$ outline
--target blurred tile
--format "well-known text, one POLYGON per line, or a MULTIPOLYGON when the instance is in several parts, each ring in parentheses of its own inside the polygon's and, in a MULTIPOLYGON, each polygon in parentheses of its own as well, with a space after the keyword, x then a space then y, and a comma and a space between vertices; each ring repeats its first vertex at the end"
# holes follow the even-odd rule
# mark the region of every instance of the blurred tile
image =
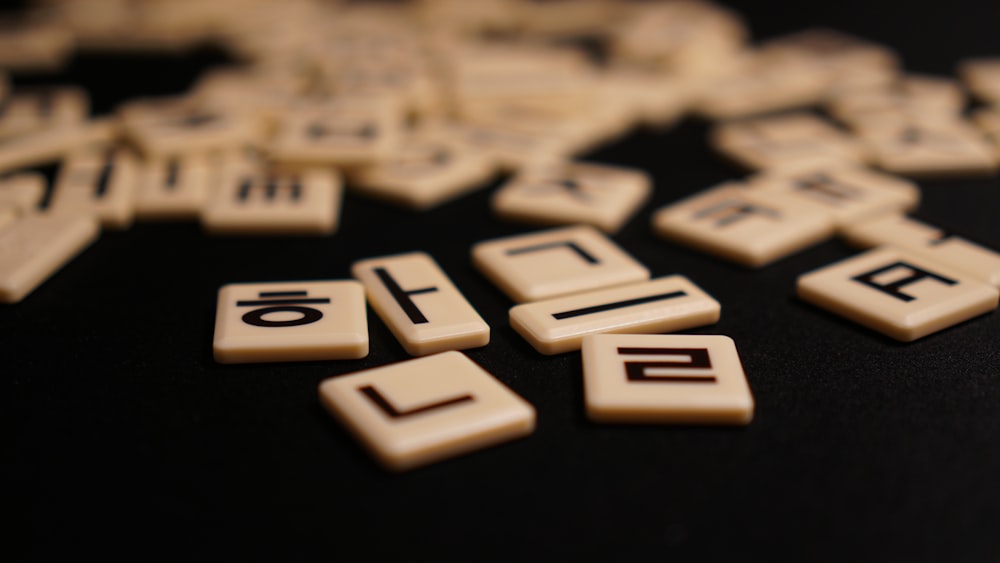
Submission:
POLYGON ((100 231, 96 218, 87 215, 48 213, 28 213, 6 224, 0 231, 0 302, 11 303, 20 301, 98 237, 100 231))

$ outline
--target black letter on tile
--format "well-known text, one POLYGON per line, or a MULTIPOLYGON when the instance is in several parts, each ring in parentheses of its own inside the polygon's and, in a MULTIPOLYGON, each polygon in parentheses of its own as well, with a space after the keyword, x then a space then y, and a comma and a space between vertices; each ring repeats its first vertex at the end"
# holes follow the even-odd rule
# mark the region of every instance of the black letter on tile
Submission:
POLYGON ((668 368, 710 369, 712 366, 707 348, 652 348, 618 347, 618 353, 623 356, 632 355, 688 356, 688 361, 665 361, 659 362, 649 361, 625 362, 625 368, 627 379, 631 382, 669 382, 692 383, 715 383, 718 379, 713 375, 649 375, 646 369, 668 368))
POLYGON ((561 247, 566 247, 573 251, 585 261, 590 264, 600 264, 599 260, 573 241, 561 241, 559 242, 545 243, 531 246, 507 250, 506 254, 510 256, 540 251, 561 247))
POLYGON ((852 277, 852 279, 906 302, 913 301, 915 297, 902 292, 901 288, 926 278, 930 278, 947 285, 956 285, 958 281, 938 275, 902 261, 898 261, 871 271, 852 277), (881 284, 873 280, 876 276, 897 268, 906 268, 913 272, 909 275, 887 284, 881 284))
POLYGON ((410 416, 464 402, 468 402, 474 400, 472 395, 464 395, 404 411, 399 411, 371 385, 364 385, 357 389, 390 417, 396 419, 410 416))
POLYGON ((375 268, 374 272, 386 287, 390 293, 410 319, 413 324, 422 324, 430 322, 413 302, 409 296, 435 292, 439 289, 435 286, 411 290, 403 290, 384 268, 375 268))

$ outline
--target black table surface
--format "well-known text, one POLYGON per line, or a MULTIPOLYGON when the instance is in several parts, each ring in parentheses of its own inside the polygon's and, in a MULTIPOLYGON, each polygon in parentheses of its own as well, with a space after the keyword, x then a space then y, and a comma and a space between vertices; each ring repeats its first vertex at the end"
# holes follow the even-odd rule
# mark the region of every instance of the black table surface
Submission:
MULTIPOLYGON (((737 342, 756 401, 756 419, 746 428, 594 425, 583 414, 580 354, 540 356, 509 327, 509 300, 472 268, 469 252, 475 242, 536 229, 494 219, 488 202, 500 179, 480 191, 420 214, 346 193, 339 232, 330 237, 221 237, 205 235, 196 223, 139 223, 127 231, 110 231, 22 302, 0 306, 2 408, 12 444, 4 503, 19 524, 4 549, 17 561, 65 561, 71 559, 332 561, 408 559, 499 560, 731 559, 993 561, 1000 546, 1000 314, 996 312, 905 345, 796 300, 796 276, 856 252, 835 238, 758 270, 745 269, 653 237, 649 220, 654 209, 714 184, 743 176, 706 146, 707 124, 689 118, 666 132, 641 131, 585 156, 589 160, 639 167, 654 177, 656 193, 614 239, 657 275, 685 274, 723 304, 720 322, 689 333, 730 335, 737 342), (538 408, 538 427, 531 437, 403 474, 386 474, 319 405, 316 386, 326 378, 408 358, 383 323, 370 311, 371 354, 363 360, 219 366, 211 353, 217 289, 232 282, 349 278, 349 266, 358 259, 414 250, 430 252, 492 327, 492 342, 467 354, 538 408)), ((760 1, 742 7, 757 39, 822 24, 895 46, 910 71, 950 74, 959 58, 1000 53, 1000 5, 972 0, 943 3, 819 3, 760 1)), ((134 96, 182 92, 201 70, 226 58, 214 48, 179 57, 82 53, 57 75, 15 75, 15 84, 70 81, 91 90, 98 113, 134 96)), ((1000 178, 920 181, 923 198, 919 211, 928 219, 1000 248, 1000 178)))

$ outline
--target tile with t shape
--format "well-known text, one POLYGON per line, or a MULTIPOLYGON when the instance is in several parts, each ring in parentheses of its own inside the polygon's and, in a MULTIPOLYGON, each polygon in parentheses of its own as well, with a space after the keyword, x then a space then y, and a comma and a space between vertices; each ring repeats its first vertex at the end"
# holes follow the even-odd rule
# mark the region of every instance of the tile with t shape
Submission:
POLYGON ((576 162, 552 162, 524 169, 494 194, 492 204, 494 212, 502 218, 546 225, 589 224, 609 233, 617 232, 648 198, 651 191, 651 180, 647 174, 638 170, 620 167, 576 162))
POLYGON ((995 309, 998 302, 998 289, 967 274, 911 252, 890 247, 880 247, 802 275, 797 279, 797 296, 806 301, 903 342, 912 341, 995 309))
POLYGON ((0 207, 10 207, 19 212, 24 212, 36 209, 44 197, 47 183, 44 175, 36 173, 21 173, 0 178, 0 207))
POLYGON ((394 471, 404 471, 482 449, 528 435, 535 431, 535 408, 459 351, 449 351, 328 379, 319 385, 320 400, 326 409, 349 430, 384 468, 394 471))
POLYGON ((403 117, 396 107, 387 101, 363 99, 330 102, 313 107, 283 112, 274 141, 269 146, 269 156, 279 163, 298 164, 354 165, 368 163, 391 157, 393 151, 398 145, 402 136, 403 117))
POLYGON ((264 131, 261 119, 250 112, 229 110, 221 107, 213 107, 186 99, 167 99, 163 100, 140 100, 124 106, 119 112, 125 132, 139 147, 145 156, 165 156, 237 148, 256 142, 260 139, 264 131))
POLYGON ((980 280, 1000 288, 1000 252, 967 240, 951 232, 899 214, 888 214, 852 225, 841 234, 849 244, 865 248, 885 245, 889 245, 921 255, 947 267, 967 273, 980 280))
POLYGON ((458 350, 486 346, 490 341, 490 327, 469 303, 431 256, 422 252, 366 259, 352 264, 352 275, 364 284, 372 306, 410 355, 423 355, 449 350, 458 350))
POLYGON ((193 154, 181 156, 149 159, 143 163, 135 197, 135 209, 136 217, 143 220, 154 219, 174 219, 197 218, 205 204, 209 191, 209 182, 212 175, 212 166, 211 157, 193 154))
POLYGON ((753 419, 754 402, 734 340, 723 335, 675 335, 597 334, 584 337, 582 345, 583 383, 586 412, 591 421, 606 423, 648 423, 746 425, 753 419))
POLYGON ((223 163, 219 185, 210 197, 202 212, 201 221, 206 231, 217 234, 263 234, 322 235, 334 233, 338 225, 342 193, 341 177, 331 168, 310 168, 294 171, 269 170, 258 164, 240 160, 223 163))
POLYGON ((961 60, 958 66, 958 74, 970 92, 981 101, 993 104, 1000 104, 1000 57, 984 58, 961 60))
POLYGON ((849 165, 807 165, 782 168, 756 175, 749 180, 748 185, 758 193, 776 196, 822 209, 831 214, 839 230, 854 222, 889 212, 907 211, 916 207, 920 199, 920 190, 914 183, 903 178, 849 165))
POLYGON ((215 361, 222 363, 240 363, 358 359, 369 355, 369 338, 364 290, 360 283, 352 280, 302 281, 228 284, 219 290, 213 347, 215 361))
POLYGON ((100 231, 96 218, 86 215, 46 212, 42 213, 28 213, 6 224, 0 231, 0 303, 17 303, 97 238, 100 231))
POLYGON ((760 267, 819 242, 833 234, 834 228, 833 218, 828 212, 809 205, 787 200, 742 187, 735 183, 728 183, 699 193, 661 209, 653 217, 653 230, 658 236, 707 252, 748 267, 760 267))
POLYGON ((359 168, 350 177, 351 183, 362 193, 417 210, 429 209, 483 186, 491 179, 494 173, 493 163, 486 155, 459 142, 456 137, 438 131, 413 133, 402 141, 397 150, 385 160, 359 168))
POLYGON ((511 326, 540 353, 551 355, 580 349, 582 337, 589 334, 610 333, 663 333, 712 324, 719 320, 721 307, 718 302, 683 276, 675 275, 639 283, 519 305, 512 308, 509 313, 511 326))
POLYGON ((73 152, 63 162, 54 186, 50 206, 55 211, 71 211, 94 214, 104 228, 123 229, 130 227, 134 217, 135 188, 139 173, 139 162, 135 154, 123 147, 108 145, 96 145, 73 152))
POLYGON ((803 162, 837 162, 860 163, 866 156, 862 146, 856 139, 815 115, 801 112, 783 115, 754 118, 722 123, 712 130, 710 141, 715 150, 745 167, 752 170, 766 169, 788 164, 797 164, 803 162))
POLYGON ((997 172, 998 165, 995 151, 979 131, 963 121, 955 121, 950 123, 928 124, 902 124, 892 127, 875 127, 860 131, 861 137, 870 147, 877 165, 884 170, 913 177, 932 177, 990 175, 997 172))
POLYGON ((515 302, 532 301, 612 286, 648 280, 650 276, 648 269, 629 255, 606 236, 592 227, 580 226, 554 229, 480 242, 473 246, 472 256, 475 267, 515 302))
POLYGON ((19 90, 0 104, 0 139, 24 134, 52 127, 61 127, 79 123, 86 119, 89 109, 89 101, 85 91, 74 87, 47 87, 19 90))

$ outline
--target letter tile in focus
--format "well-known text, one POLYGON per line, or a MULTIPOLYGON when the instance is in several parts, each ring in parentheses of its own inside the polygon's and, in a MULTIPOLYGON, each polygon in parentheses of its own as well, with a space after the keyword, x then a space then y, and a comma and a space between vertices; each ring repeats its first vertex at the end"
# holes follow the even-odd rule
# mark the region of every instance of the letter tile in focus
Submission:
POLYGON ((531 434, 535 427, 536 413, 532 406, 459 351, 450 351, 328 379, 319 385, 320 401, 330 413, 354 435, 382 466, 391 471, 404 471, 492 446, 531 434))
POLYGON ((595 422, 746 425, 753 419, 754 402, 734 340, 723 335, 678 335, 595 334, 584 337, 582 345, 583 380, 586 411, 589 418, 595 422))
POLYGON ((355 263, 352 267, 352 275, 364 284, 372 306, 410 355, 424 355, 449 350, 459 350, 484 346, 490 342, 490 328, 433 259, 422 251, 405 254, 367 259, 355 263))
POLYGON ((560 228, 480 242, 473 246, 472 256, 475 267, 515 302, 525 302, 647 280, 651 277, 648 269, 629 255, 606 236, 590 226, 560 228))
POLYGON ((357 359, 369 355, 369 339, 364 288, 360 283, 352 280, 302 281, 228 284, 219 290, 213 350, 216 361, 222 363, 239 363, 357 359))

